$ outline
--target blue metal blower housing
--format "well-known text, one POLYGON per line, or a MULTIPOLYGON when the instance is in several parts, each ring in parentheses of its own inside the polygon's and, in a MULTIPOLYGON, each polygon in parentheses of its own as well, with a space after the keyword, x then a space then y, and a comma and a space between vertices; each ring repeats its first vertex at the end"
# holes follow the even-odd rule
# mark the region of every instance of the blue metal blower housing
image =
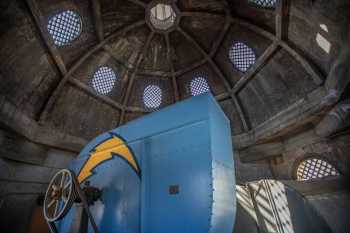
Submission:
MULTIPOLYGON (((72 163, 70 167, 79 178, 82 186, 87 180, 93 186, 103 190, 102 200, 94 203, 90 208, 101 233, 232 233, 236 214, 236 202, 233 152, 230 126, 228 120, 211 94, 204 94, 186 100, 140 118, 103 134, 92 140, 72 163)), ((60 233, 70 232, 77 208, 73 206, 65 218, 57 224, 60 233)), ((89 232, 93 231, 89 225, 89 232)))

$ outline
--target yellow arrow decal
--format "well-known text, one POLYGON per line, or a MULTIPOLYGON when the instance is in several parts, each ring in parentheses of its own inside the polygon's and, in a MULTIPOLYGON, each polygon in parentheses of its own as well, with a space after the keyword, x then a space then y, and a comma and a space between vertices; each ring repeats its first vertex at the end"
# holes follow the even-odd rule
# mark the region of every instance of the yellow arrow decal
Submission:
POLYGON ((93 175, 93 169, 100 165, 102 163, 113 158, 113 156, 118 156, 125 160, 133 169, 140 177, 140 170, 136 160, 132 152, 128 146, 127 146, 126 142, 116 135, 112 135, 111 138, 106 140, 97 146, 95 147, 94 151, 90 153, 90 155, 88 159, 83 166, 79 173, 78 178, 79 183, 81 183, 92 175, 93 175))

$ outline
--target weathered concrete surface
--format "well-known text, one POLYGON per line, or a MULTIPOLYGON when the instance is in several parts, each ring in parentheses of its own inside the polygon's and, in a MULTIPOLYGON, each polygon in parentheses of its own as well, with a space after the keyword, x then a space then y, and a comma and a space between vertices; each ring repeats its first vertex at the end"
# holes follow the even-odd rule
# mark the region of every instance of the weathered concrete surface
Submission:
POLYGON ((29 117, 25 114, 17 109, 13 104, 7 101, 3 97, 0 100, 0 114, 2 122, 1 123, 12 130, 25 137, 31 141, 41 144, 54 147, 68 150, 76 152, 80 151, 87 142, 87 141, 79 137, 74 137, 53 129, 46 126, 44 127, 34 120, 29 117))
POLYGON ((347 99, 337 104, 322 120, 317 126, 315 130, 315 132, 318 136, 322 137, 326 137, 343 129, 344 129, 350 125, 350 99, 347 99))
POLYGON ((350 208, 350 195, 349 191, 344 191, 338 192, 327 193, 316 195, 306 197, 311 204, 325 220, 330 227, 334 233, 345 233, 349 232, 350 228, 350 224, 348 216, 348 212, 350 208))
POLYGON ((1 232, 27 232, 33 208, 37 206, 37 198, 45 193, 48 184, 53 175, 60 169, 66 168, 71 160, 75 157, 75 153, 55 149, 34 143, 14 133, 9 132, 1 129, 0 134, 0 214, 1 218, 0 229, 1 232))

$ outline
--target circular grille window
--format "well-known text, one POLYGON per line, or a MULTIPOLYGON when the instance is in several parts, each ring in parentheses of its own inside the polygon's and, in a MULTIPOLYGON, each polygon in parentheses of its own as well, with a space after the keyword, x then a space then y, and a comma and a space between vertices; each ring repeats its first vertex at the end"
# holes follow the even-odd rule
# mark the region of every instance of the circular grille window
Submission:
POLYGON ((156 108, 160 106, 162 101, 162 91, 160 87, 156 85, 149 85, 144 89, 143 98, 144 105, 148 108, 156 108))
POLYGON ((168 29, 174 25, 176 19, 176 15, 173 9, 170 5, 160 3, 151 9, 150 20, 151 24, 157 29, 163 30, 167 30, 168 29))
POLYGON ((249 1, 257 5, 262 7, 271 8, 275 7, 276 3, 276 0, 251 0, 249 1))
POLYGON ((328 162, 324 160, 317 158, 309 158, 305 160, 304 160, 298 165, 296 174, 297 176, 297 180, 303 181, 313 179, 322 178, 332 176, 336 176, 340 175, 336 168, 328 162))
POLYGON ((52 37, 54 41, 55 45, 60 46, 66 45, 67 44, 75 39, 80 35, 82 28, 82 24, 80 16, 75 12, 71 10, 67 10, 62 12, 55 15, 51 18, 50 19, 47 26, 48 30, 52 37))
POLYGON ((196 96, 206 92, 210 91, 210 89, 206 79, 202 77, 197 77, 193 79, 192 80, 190 84, 190 88, 191 94, 192 96, 196 96))
POLYGON ((94 74, 92 80, 92 86, 94 90, 98 93, 103 94, 107 94, 111 92, 114 86, 117 79, 117 76, 115 72, 110 68, 106 66, 102 66, 104 67, 100 67, 94 74))
POLYGON ((234 66, 237 69, 242 72, 246 72, 255 62, 256 60, 256 56, 253 50, 245 44, 241 42, 237 42, 230 48, 229 53, 229 57, 231 62, 234 66))

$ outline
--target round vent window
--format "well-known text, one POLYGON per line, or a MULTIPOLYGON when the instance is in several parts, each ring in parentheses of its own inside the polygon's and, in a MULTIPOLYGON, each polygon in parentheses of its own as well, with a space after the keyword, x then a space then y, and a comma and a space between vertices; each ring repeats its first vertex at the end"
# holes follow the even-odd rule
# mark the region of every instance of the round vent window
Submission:
POLYGON ((210 91, 210 89, 206 79, 202 77, 196 77, 191 81, 190 85, 190 89, 191 93, 192 96, 196 96, 206 92, 210 91))
POLYGON ((56 46, 63 46, 71 42, 77 38, 78 38, 81 33, 82 28, 82 24, 81 17, 75 12, 71 10, 67 10, 57 14, 50 18, 47 27, 48 31, 52 37, 56 46))
POLYGON ((245 44, 241 42, 238 42, 233 45, 232 46, 229 51, 229 58, 231 62, 234 66, 237 69, 242 72, 246 72, 255 62, 256 60, 256 56, 253 50, 245 44))
POLYGON ((111 92, 114 86, 117 79, 117 75, 116 74, 110 67, 104 66, 102 67, 100 67, 94 74, 91 83, 93 88, 97 93, 105 95, 111 92))
POLYGON ((309 158, 304 160, 298 165, 296 173, 297 179, 298 180, 303 181, 313 179, 317 179, 332 176, 336 176, 340 175, 336 168, 333 165, 326 161, 322 159, 316 158, 309 158))
POLYGON ((248 0, 251 2, 261 7, 267 8, 271 8, 275 7, 276 3, 276 0, 248 0))
POLYGON ((143 98, 144 105, 148 108, 157 108, 161 105, 162 99, 162 91, 160 87, 156 85, 149 85, 144 89, 143 98))
POLYGON ((157 29, 162 30, 166 30, 173 26, 175 22, 176 18, 176 14, 171 5, 159 3, 150 10, 150 21, 153 26, 157 29))

